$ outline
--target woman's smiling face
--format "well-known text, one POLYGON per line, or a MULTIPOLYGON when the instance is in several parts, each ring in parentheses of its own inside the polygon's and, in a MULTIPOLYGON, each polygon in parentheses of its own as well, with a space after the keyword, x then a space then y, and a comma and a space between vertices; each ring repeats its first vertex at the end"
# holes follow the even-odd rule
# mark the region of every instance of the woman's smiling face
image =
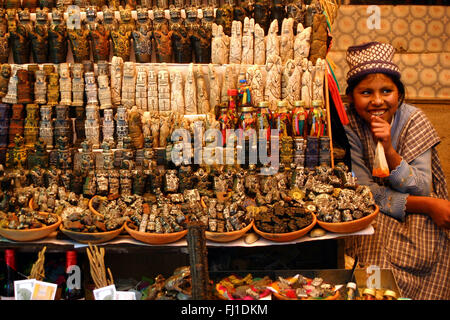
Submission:
POLYGON ((389 76, 381 73, 377 73, 373 74, 370 74, 363 78, 355 87, 349 97, 353 103, 358 114, 370 125, 372 116, 377 116, 390 123, 394 115, 398 108, 399 98, 399 91, 396 85, 389 76))

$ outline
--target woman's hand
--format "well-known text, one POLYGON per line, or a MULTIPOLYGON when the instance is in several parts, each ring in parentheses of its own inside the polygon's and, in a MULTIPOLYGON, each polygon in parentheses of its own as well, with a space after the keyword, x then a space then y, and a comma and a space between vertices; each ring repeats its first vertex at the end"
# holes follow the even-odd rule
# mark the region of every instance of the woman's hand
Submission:
POLYGON ((436 224, 438 226, 445 229, 450 229, 450 202, 446 200, 442 199, 434 198, 430 198, 429 213, 429 215, 436 224))
POLYGON ((392 146, 391 137, 391 127, 389 123, 380 117, 376 116, 371 116, 371 128, 374 139, 377 143, 379 141, 382 145, 384 150, 387 162, 390 170, 394 170, 400 163, 402 159, 401 157, 392 146))
POLYGON ((437 226, 446 229, 450 229, 450 201, 442 199, 430 197, 414 196, 409 195, 407 199, 406 207, 406 211, 413 213, 424 213, 428 215, 434 222, 437 226))

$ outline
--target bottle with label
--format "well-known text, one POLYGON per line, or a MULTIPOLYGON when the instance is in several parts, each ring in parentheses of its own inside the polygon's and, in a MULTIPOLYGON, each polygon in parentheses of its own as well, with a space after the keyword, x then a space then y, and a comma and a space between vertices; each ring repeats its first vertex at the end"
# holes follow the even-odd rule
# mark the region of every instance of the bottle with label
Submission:
POLYGON ((352 282, 348 282, 346 288, 347 286, 347 300, 354 300, 355 298, 356 284, 357 283, 352 282))
POLYGON ((5 249, 5 278, 1 288, 1 300, 15 300, 14 289, 14 281, 19 280, 16 266, 15 253, 14 249, 5 249))
POLYGON ((75 250, 70 250, 66 252, 66 267, 65 282, 63 285, 62 292, 61 296, 63 300, 84 300, 84 292, 82 275, 81 268, 77 264, 77 254, 75 250))

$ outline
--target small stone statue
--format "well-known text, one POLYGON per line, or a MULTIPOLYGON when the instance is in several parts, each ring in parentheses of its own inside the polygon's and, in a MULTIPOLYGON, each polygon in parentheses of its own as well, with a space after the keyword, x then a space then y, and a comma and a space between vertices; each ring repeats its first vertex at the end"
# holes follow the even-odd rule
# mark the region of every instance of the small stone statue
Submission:
POLYGON ((255 29, 254 18, 250 19, 246 16, 243 23, 242 47, 242 54, 241 63, 244 64, 253 64, 254 62, 254 35, 255 29))
POLYGON ((13 147, 15 143, 15 139, 16 135, 20 135, 22 138, 24 134, 24 106, 21 104, 13 104, 11 110, 11 115, 9 125, 9 147, 13 147))
POLYGON ((128 117, 128 135, 131 139, 131 143, 134 148, 137 149, 142 149, 144 146, 144 138, 142 130, 142 118, 141 114, 138 109, 135 107, 130 110, 128 117))
MULTIPOLYGON (((80 26, 76 26, 68 25, 68 36, 74 60, 76 63, 80 63, 86 60, 90 60, 90 43, 89 38, 90 32, 88 28, 84 24, 80 24, 80 26)), ((73 19, 80 19, 81 21, 81 16, 79 10, 72 9, 68 11, 70 20, 73 14, 73 19)))
POLYGON ((290 106, 287 108, 293 109, 295 101, 300 100, 301 92, 301 75, 299 70, 294 60, 291 59, 286 62, 283 73, 282 80, 282 94, 281 98, 287 101, 290 106))
MULTIPOLYGON (((103 137, 102 149, 103 148, 103 144, 108 141, 114 141, 114 131, 115 133, 114 123, 113 110, 111 109, 105 109, 103 115, 102 129, 103 137)), ((108 146, 110 145, 107 142, 108 146)))
MULTIPOLYGON (((171 27, 170 36, 171 41, 172 45, 172 50, 174 58, 174 62, 179 63, 188 63, 192 62, 192 57, 191 38, 189 33, 189 29, 181 23, 172 23, 171 27)), ((171 15, 176 14, 181 15, 180 9, 172 8, 171 15)))
MULTIPOLYGON (((7 91, 6 95, 2 98, 2 102, 5 103, 13 104, 17 103, 17 91, 18 75, 17 77, 18 66, 14 64, 11 68, 11 75, 8 80, 8 84, 7 91)), ((8 70, 4 69, 6 75, 8 70)))
POLYGON ((293 28, 295 32, 297 29, 300 22, 303 26, 306 12, 306 4, 302 1, 291 1, 293 2, 289 2, 286 6, 286 11, 288 19, 289 18, 293 18, 294 22, 293 28))
POLYGON ((36 22, 34 28, 30 33, 31 43, 33 58, 34 62, 39 64, 48 62, 48 44, 49 46, 48 37, 48 33, 50 26, 48 19, 48 8, 39 9, 39 7, 36 11, 36 22))
POLYGON ((54 140, 56 144, 59 137, 67 137, 67 141, 65 142, 68 146, 72 146, 73 136, 72 131, 73 133, 72 121, 69 117, 69 111, 68 106, 64 105, 58 105, 55 107, 56 113, 56 118, 54 121, 54 140))
POLYGON ((280 56, 276 55, 269 55, 267 58, 266 67, 267 77, 266 75, 265 94, 265 100, 269 102, 269 107, 271 111, 276 110, 278 101, 281 97, 281 79, 282 67, 281 60, 280 56))
POLYGON ((116 132, 119 144, 122 143, 123 139, 128 136, 128 116, 127 109, 124 107, 119 107, 117 108, 116 119, 116 132))
POLYGON ((266 61, 266 49, 265 36, 264 29, 258 24, 255 25, 254 38, 254 64, 261 65, 265 65, 266 61))
POLYGON ((6 96, 6 95, 8 91, 8 87, 10 76, 11 78, 12 70, 11 65, 7 64, 2 64, 0 68, 0 99, 1 99, 6 96))
POLYGON ((49 51, 49 61, 52 63, 57 64, 65 62, 66 60, 68 48, 68 42, 67 40, 68 36, 67 29, 63 15, 63 12, 56 8, 52 8, 52 22, 48 31, 49 51))
POLYGON ((34 85, 34 103, 37 104, 46 104, 47 88, 46 78, 45 73, 43 70, 36 70, 35 73, 35 77, 36 81, 34 85))
POLYGON ((241 64, 242 54, 242 23, 239 21, 233 21, 232 24, 231 34, 230 41, 229 62, 231 64, 241 64))
POLYGON ((147 107, 149 111, 155 112, 159 112, 158 91, 158 80, 157 73, 154 68, 150 66, 148 70, 148 79, 147 83, 148 89, 148 100, 147 107))
POLYGON ((112 104, 116 107, 120 105, 121 103, 122 79, 123 75, 122 76, 123 68, 123 59, 120 57, 113 56, 112 59, 110 68, 111 80, 111 96, 112 104))
POLYGON ((59 102, 59 74, 55 72, 53 72, 48 75, 47 92, 47 104, 53 106, 58 104, 59 102))
POLYGON ((217 64, 228 64, 229 60, 229 56, 230 40, 228 36, 224 33, 222 25, 218 25, 214 23, 212 26, 212 32, 211 55, 211 59, 212 63, 217 64))
POLYGON ((130 61, 131 47, 131 31, 127 30, 125 26, 116 30, 111 30, 111 36, 113 48, 113 55, 120 57, 126 62, 130 61))
POLYGON ((249 82, 251 90, 251 96, 253 105, 257 106, 260 102, 264 101, 264 83, 262 73, 260 67, 256 66, 253 67, 248 69, 247 72, 251 72, 252 73, 251 80, 249 80, 249 82))
POLYGON ((325 60, 318 58, 314 69, 314 78, 312 92, 312 100, 319 100, 324 101, 324 84, 326 67, 325 60))
POLYGON ((51 106, 45 105, 40 107, 40 120, 41 118, 39 125, 39 135, 40 139, 42 139, 47 148, 47 150, 49 150, 53 149, 53 133, 52 114, 52 110, 51 106))
POLYGON ((178 70, 174 70, 170 73, 171 95, 171 107, 172 111, 180 114, 184 114, 185 112, 184 89, 184 84, 182 75, 180 71, 178 70))
POLYGON ((95 150, 100 147, 100 126, 99 119, 100 121, 98 105, 94 104, 86 106, 85 134, 86 138, 95 150))
MULTIPOLYGON (((118 30, 118 21, 115 17, 115 15, 114 10, 119 8, 109 7, 105 5, 105 6, 102 7, 103 17, 103 24, 106 30, 110 32, 114 30, 118 30)), ((110 6, 112 5, 110 0, 110 6)))
POLYGON ((171 111, 170 102, 170 75, 168 70, 164 69, 158 71, 158 104, 159 112, 166 112, 171 111))
POLYGON ((269 30, 266 37, 266 62, 270 55, 276 55, 280 56, 280 40, 278 34, 278 23, 275 19, 270 25, 269 30))
POLYGON ((305 101, 305 106, 306 108, 310 108, 312 104, 312 75, 313 67, 312 62, 307 59, 308 58, 303 58, 302 63, 302 70, 303 70, 301 78, 301 100, 305 101))
POLYGON ((188 73, 186 78, 184 91, 185 99, 185 114, 190 115, 194 114, 198 114, 197 105, 197 89, 195 75, 194 70, 192 62, 189 66, 188 73))
POLYGON ((17 85, 17 103, 21 104, 25 104, 32 103, 31 94, 31 88, 30 79, 29 75, 28 70, 23 69, 19 69, 17 72, 17 76, 18 80, 17 85))
POLYGON ((102 24, 96 24, 95 29, 90 29, 89 34, 93 54, 94 62, 103 61, 108 61, 110 54, 110 42, 109 44, 110 36, 110 31, 102 24))
POLYGON ((199 25, 197 29, 191 31, 190 33, 191 37, 191 41, 193 45, 194 58, 196 63, 211 63, 211 53, 212 31, 212 23, 205 22, 203 18, 202 23, 199 25))
POLYGON ((312 28, 311 27, 303 28, 303 26, 300 22, 297 26, 297 33, 294 40, 294 58, 297 62, 298 65, 303 59, 303 58, 307 58, 309 57, 310 47, 310 40, 312 28))
POLYGON ((211 111, 216 109, 219 105, 220 104, 220 100, 222 84, 221 80, 215 69, 214 65, 210 63, 208 66, 208 76, 210 88, 209 93, 209 102, 211 111))
POLYGON ((73 74, 72 83, 72 91, 73 95, 72 106, 83 106, 84 104, 84 88, 83 69, 83 65, 80 63, 76 63, 72 64, 72 76, 73 74))
POLYGON ((199 64, 196 74, 197 97, 197 112, 200 114, 206 114, 210 112, 209 98, 203 73, 200 65, 199 64))
POLYGON ((39 106, 36 104, 27 104, 26 109, 26 116, 24 124, 24 128, 25 148, 33 148, 38 140, 39 136, 39 106))
POLYGON ((144 67, 140 67, 137 72, 136 83, 136 104, 137 108, 143 112, 148 110, 147 81, 148 79, 146 70, 144 67))
POLYGON ((8 30, 10 34, 10 45, 12 49, 14 63, 21 64, 30 63, 31 44, 30 33, 32 31, 32 27, 30 17, 30 13, 28 9, 20 10, 18 11, 19 21, 15 20, 16 13, 14 9, 7 9, 8 19, 8 30), (8 18, 11 17, 12 19, 8 18))
POLYGON ((156 45, 155 49, 157 61, 159 63, 170 63, 172 56, 172 40, 171 38, 172 34, 169 30, 168 24, 162 23, 159 29, 155 29, 153 32, 153 37, 155 40, 156 45))
POLYGON ((110 88, 108 75, 102 74, 104 75, 100 75, 97 77, 98 85, 98 93, 100 104, 100 109, 102 110, 112 108, 111 90, 110 88))
POLYGON ((98 106, 98 89, 94 72, 87 72, 83 75, 85 75, 85 90, 87 101, 87 105, 93 105, 98 106))
POLYGON ((63 63, 59 64, 59 73, 60 77, 59 77, 60 99, 60 104, 63 105, 70 106, 72 103, 72 81, 70 77, 70 68, 69 63, 63 63))
POLYGON ((135 55, 136 62, 142 63, 146 63, 151 62, 152 48, 152 33, 151 22, 149 19, 148 8, 139 6, 137 8, 137 30, 132 31, 133 43, 135 55))
POLYGON ((74 143, 75 146, 78 147, 80 146, 81 142, 85 140, 86 139, 85 132, 85 110, 84 106, 75 106, 75 129, 76 139, 74 143))
POLYGON ((280 42, 280 54, 282 61, 283 66, 289 59, 293 59, 294 57, 294 37, 293 24, 294 22, 292 18, 285 18, 282 23, 281 35, 280 42))
POLYGON ((124 63, 123 71, 122 88, 122 95, 121 102, 124 107, 130 108, 134 106, 135 104, 136 80, 136 68, 134 62, 128 61, 124 63))

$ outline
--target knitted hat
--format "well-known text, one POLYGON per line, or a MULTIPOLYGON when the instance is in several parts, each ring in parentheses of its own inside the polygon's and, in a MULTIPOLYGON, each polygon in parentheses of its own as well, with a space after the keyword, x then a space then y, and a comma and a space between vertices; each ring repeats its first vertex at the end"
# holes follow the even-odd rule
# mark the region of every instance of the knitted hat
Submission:
POLYGON ((376 42, 371 42, 360 45, 349 47, 346 54, 346 59, 350 69, 347 75, 347 84, 353 79, 372 73, 384 73, 399 78, 401 75, 398 66, 391 61, 395 53, 395 49, 391 44, 376 42))

